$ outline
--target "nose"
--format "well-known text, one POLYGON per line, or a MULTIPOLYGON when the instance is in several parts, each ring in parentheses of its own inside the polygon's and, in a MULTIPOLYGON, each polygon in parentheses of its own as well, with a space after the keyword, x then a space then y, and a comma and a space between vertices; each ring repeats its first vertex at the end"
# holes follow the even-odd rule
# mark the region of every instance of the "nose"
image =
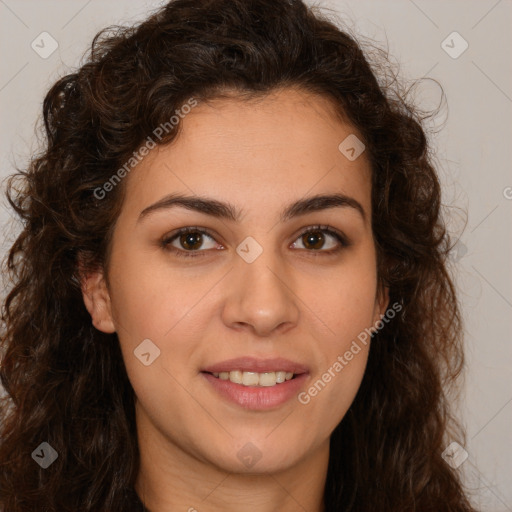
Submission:
POLYGON ((282 333, 296 326, 299 318, 300 311, 298 306, 299 298, 294 294, 293 278, 290 272, 285 270, 284 266, 279 260, 279 256, 274 254, 269 250, 265 250, 253 263, 248 263, 241 258, 237 258, 234 270, 230 273, 226 299, 222 314, 224 324, 237 330, 245 329, 260 337, 267 337, 277 332, 282 333))

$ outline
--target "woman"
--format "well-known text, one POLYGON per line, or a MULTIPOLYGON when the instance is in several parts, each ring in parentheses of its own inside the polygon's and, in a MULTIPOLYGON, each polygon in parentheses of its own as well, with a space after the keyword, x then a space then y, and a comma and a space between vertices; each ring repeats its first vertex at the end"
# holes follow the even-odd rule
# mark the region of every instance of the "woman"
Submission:
POLYGON ((440 214, 440 188, 423 129, 413 108, 379 83, 357 42, 334 24, 297 1, 172 1, 138 26, 102 32, 95 38, 89 60, 77 71, 57 81, 44 100, 47 146, 26 171, 12 177, 7 197, 25 224, 7 259, 14 285, 4 304, 1 379, 7 395, 2 411, 0 503, 5 511, 245 510, 250 511, 472 511, 458 476, 442 455, 451 440, 464 440, 449 412, 446 393, 463 366, 460 319, 455 292, 445 265, 449 242, 440 214))

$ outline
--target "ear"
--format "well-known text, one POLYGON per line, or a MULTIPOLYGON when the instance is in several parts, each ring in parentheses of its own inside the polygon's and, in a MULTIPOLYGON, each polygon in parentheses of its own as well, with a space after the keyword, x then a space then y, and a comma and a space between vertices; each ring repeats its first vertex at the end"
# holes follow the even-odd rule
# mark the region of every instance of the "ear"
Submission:
POLYGON ((373 326, 381 319, 381 315, 384 315, 388 307, 389 303, 389 288, 383 285, 379 285, 376 296, 374 311, 373 326))
POLYGON ((96 329, 106 333, 114 333, 116 331, 112 316, 110 295, 105 280, 103 271, 100 270, 81 274, 80 283, 85 306, 91 316, 92 323, 96 329))

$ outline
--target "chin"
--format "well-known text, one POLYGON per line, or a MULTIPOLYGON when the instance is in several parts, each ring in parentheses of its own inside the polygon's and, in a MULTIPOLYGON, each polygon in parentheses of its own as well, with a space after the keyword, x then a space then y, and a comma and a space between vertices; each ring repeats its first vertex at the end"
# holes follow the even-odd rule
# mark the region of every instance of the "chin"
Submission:
MULTIPOLYGON (((232 442, 229 446, 222 450, 221 454, 209 456, 210 461, 224 471, 239 474, 254 474, 277 473, 286 470, 299 462, 301 454, 298 451, 298 445, 303 450, 305 447, 298 442, 294 445, 285 445, 279 442, 274 442, 266 440, 266 442, 252 441, 245 439, 232 442)), ((260 437, 265 441, 265 434, 260 437)))

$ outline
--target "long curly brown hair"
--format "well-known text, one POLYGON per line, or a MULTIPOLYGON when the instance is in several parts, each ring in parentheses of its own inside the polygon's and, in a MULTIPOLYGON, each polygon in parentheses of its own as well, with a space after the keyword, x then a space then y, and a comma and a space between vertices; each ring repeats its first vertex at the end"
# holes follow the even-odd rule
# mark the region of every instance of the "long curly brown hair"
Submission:
MULTIPOLYGON (((363 137, 372 167, 372 218, 380 283, 389 287, 390 301, 402 304, 401 314, 375 335, 362 385, 348 412, 332 434, 325 498, 326 512, 473 511, 457 473, 441 456, 451 439, 464 443, 464 432, 450 412, 448 397, 463 366, 461 316, 447 261, 451 244, 442 216, 440 186, 419 112, 398 90, 393 75, 369 63, 360 44, 322 12, 294 0, 174 0, 134 27, 110 27, 97 34, 83 66, 57 81, 43 100, 45 147, 28 166, 9 177, 6 196, 24 225, 4 263, 12 284, 2 307, 1 382, 7 393, 0 409, 0 509, 7 512, 50 511, 129 511, 142 506, 133 489, 140 462, 135 429, 134 393, 126 373, 117 336, 95 330, 81 297, 79 261, 86 268, 107 268, 112 231, 123 200, 123 182, 99 200, 98 191, 158 126, 167 121, 191 95, 200 102, 222 96, 229 88, 249 97, 289 86, 328 97, 363 137), (44 470, 30 456, 42 442, 49 442, 59 457, 44 470)), ((157 142, 164 145, 175 138, 179 130, 170 130, 157 142)))

